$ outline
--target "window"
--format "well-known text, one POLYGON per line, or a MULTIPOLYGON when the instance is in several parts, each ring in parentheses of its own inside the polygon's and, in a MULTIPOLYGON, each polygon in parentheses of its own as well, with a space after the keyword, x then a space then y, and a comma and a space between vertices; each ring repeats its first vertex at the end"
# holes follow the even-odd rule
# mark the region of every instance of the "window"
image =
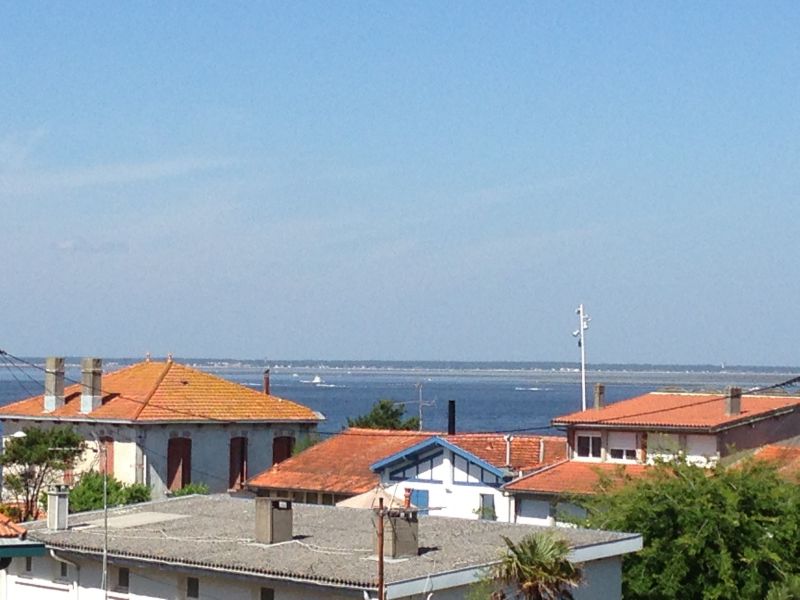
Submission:
POLYGON ((191 456, 192 446, 190 438, 183 438, 178 437, 169 439, 168 443, 167 458, 168 467, 167 472, 167 483, 170 490, 174 491, 182 488, 191 482, 191 456))
POLYGON ((496 520, 496 516, 494 500, 494 494, 480 494, 480 504, 478 514, 479 519, 488 520, 496 520))
POLYGON ((294 437, 288 436, 278 436, 273 439, 272 458, 272 463, 273 465, 281 462, 291 457, 295 441, 294 437))
POLYGON ((260 595, 259 600, 274 600, 275 596, 273 588, 266 588, 262 587, 260 590, 260 595))
POLYGON ((411 495, 411 504, 419 510, 419 515, 428 515, 429 499, 429 491, 427 490, 413 489, 411 495))
POLYGON ((62 579, 67 579, 68 577, 68 566, 67 564, 63 562, 59 562, 60 569, 59 576, 62 579))
POLYGON ((115 590, 119 592, 127 592, 129 588, 129 584, 130 574, 128 568, 118 568, 117 571, 117 581, 116 585, 115 590))
POLYGON ((636 460, 636 451, 633 449, 629 449, 611 448, 609 451, 611 459, 622 460, 636 460))
POLYGON ((25 557, 24 570, 24 572, 28 574, 32 572, 32 557, 28 556, 30 557, 25 557))
POLYGON ((199 598, 199 580, 196 578, 190 577, 187 578, 186 593, 186 597, 193 599, 199 598))
POLYGON ((577 435, 577 453, 578 457, 601 458, 601 437, 598 435, 577 435))

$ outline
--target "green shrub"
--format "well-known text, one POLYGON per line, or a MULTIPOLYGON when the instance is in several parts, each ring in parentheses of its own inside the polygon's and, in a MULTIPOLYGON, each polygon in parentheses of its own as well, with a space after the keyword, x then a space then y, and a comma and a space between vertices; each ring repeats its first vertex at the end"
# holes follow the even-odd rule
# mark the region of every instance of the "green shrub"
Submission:
MULTIPOLYGON (((104 475, 96 471, 89 471, 82 475, 79 482, 70 490, 69 503, 70 512, 80 512, 99 509, 103 508, 103 495, 104 475)), ((107 502, 108 506, 126 505, 151 500, 150 488, 142 484, 125 485, 110 474, 107 479, 107 502)))
POLYGON ((185 496, 193 494, 209 494, 209 488, 207 484, 200 482, 196 483, 192 483, 188 484, 180 489, 172 492, 172 496, 175 497, 185 496))

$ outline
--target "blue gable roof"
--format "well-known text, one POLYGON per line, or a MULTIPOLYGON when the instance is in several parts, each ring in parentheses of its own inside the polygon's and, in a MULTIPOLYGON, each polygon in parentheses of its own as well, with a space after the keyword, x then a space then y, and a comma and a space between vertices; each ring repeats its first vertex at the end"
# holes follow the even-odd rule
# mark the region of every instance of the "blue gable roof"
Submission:
POLYGON ((508 473, 488 463, 482 459, 467 451, 438 436, 433 436, 425 440, 373 463, 370 467, 372 471, 379 471, 407 460, 412 462, 423 453, 434 448, 439 447, 452 451, 456 455, 480 467, 486 471, 500 478, 506 477, 508 473))

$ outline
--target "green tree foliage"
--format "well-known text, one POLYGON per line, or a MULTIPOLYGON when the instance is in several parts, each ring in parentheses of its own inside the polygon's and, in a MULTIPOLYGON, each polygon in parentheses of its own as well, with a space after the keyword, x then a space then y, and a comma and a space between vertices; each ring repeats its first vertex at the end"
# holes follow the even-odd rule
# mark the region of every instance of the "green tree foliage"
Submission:
POLYGON ((382 399, 374 404, 370 412, 355 418, 348 418, 347 423, 349 427, 354 427, 374 429, 415 430, 419 428, 419 417, 411 417, 404 420, 405 408, 403 405, 395 403, 392 399, 382 399))
POLYGON ((292 448, 292 456, 296 456, 305 450, 317 444, 321 439, 319 434, 315 432, 309 432, 309 433, 299 438, 292 448))
POLYGON ((582 580, 582 572, 579 566, 573 564, 567 558, 569 548, 565 541, 549 532, 538 532, 525 536, 518 544, 503 536, 508 550, 500 561, 491 567, 480 586, 481 592, 492 591, 487 597, 492 598, 517 598, 527 600, 569 600, 573 598, 571 590, 579 586, 582 580), (506 596, 503 589, 511 589, 513 596, 506 596))
MULTIPOLYGON (((78 484, 70 491, 69 502, 70 512, 80 512, 99 509, 103 508, 103 491, 104 477, 101 473, 94 471, 83 473, 78 484)), ((112 476, 108 476, 107 483, 107 502, 108 506, 126 505, 150 500, 151 492, 149 487, 141 484, 134 484, 128 485, 124 484, 112 476)))
POLYGON ((770 588, 770 590, 765 599, 766 600, 800 600, 800 575, 790 575, 784 580, 773 584, 770 588))
POLYGON ((643 534, 644 550, 625 557, 623 588, 625 599, 665 600, 690 598, 705 599, 764 599, 771 585, 800 570, 800 487, 780 478, 774 466, 760 461, 751 461, 733 467, 706 469, 677 461, 656 466, 647 477, 591 498, 585 504, 589 514, 585 525, 597 528, 639 532, 643 534))
POLYGON ((75 461, 82 453, 85 447, 84 440, 69 427, 59 427, 42 429, 30 427, 24 429, 25 436, 8 438, 0 463, 3 467, 4 487, 10 491, 21 508, 21 520, 35 519, 38 515, 37 501, 46 486, 57 482, 65 469, 71 468, 75 461))
POLYGON ((194 483, 194 482, 186 485, 179 489, 172 492, 171 495, 175 497, 185 496, 193 494, 209 494, 209 488, 207 484, 200 482, 194 483))

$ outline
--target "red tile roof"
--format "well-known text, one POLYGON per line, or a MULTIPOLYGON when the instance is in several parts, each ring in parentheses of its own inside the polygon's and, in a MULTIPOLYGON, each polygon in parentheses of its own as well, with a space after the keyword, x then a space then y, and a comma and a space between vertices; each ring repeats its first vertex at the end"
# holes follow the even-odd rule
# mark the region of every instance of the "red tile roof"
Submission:
MULTIPOLYGON (((566 438, 555 436, 514 435, 511 444, 511 467, 515 470, 526 470, 566 459, 566 438), (543 455, 540 462, 540 451, 543 455)), ((506 442, 503 434, 495 433, 462 433, 442 437, 449 442, 476 456, 495 467, 502 468, 506 466, 506 442)))
POLYGON ((0 538, 23 538, 26 536, 27 530, 23 527, 14 522, 11 518, 4 514, 0 514, 0 538))
POLYGON ((43 395, 36 396, 0 407, 0 419, 19 417, 46 419, 89 420, 100 419, 145 422, 250 421, 299 421, 316 422, 324 418, 311 409, 300 404, 271 395, 267 395, 250 388, 172 361, 163 362, 145 361, 102 375, 102 405, 86 415, 80 412, 81 384, 71 385, 65 389, 65 405, 51 412, 44 412, 43 395))
POLYGON ((591 494, 595 493, 602 476, 608 477, 616 484, 621 484, 631 479, 642 477, 648 469, 647 465, 637 464, 611 463, 607 462, 601 463, 568 460, 544 468, 524 477, 515 480, 505 485, 504 489, 517 493, 568 494, 591 494))
POLYGON ((762 447, 754 453, 755 458, 776 463, 776 465, 780 474, 789 478, 796 478, 800 483, 800 447, 787 445, 775 444, 762 447))
POLYGON ((247 483, 251 487, 356 495, 372 489, 379 483, 379 476, 371 471, 370 465, 377 461, 437 434, 430 432, 382 430, 351 428, 311 447, 299 454, 251 478, 247 483))
POLYGON ((743 395, 741 399, 741 413, 733 415, 725 415, 725 394, 652 392, 644 395, 611 404, 599 409, 590 409, 559 417, 551 421, 555 425, 588 425, 646 427, 663 427, 667 428, 713 430, 736 424, 783 411, 790 411, 800 409, 800 396, 791 396, 743 395))

